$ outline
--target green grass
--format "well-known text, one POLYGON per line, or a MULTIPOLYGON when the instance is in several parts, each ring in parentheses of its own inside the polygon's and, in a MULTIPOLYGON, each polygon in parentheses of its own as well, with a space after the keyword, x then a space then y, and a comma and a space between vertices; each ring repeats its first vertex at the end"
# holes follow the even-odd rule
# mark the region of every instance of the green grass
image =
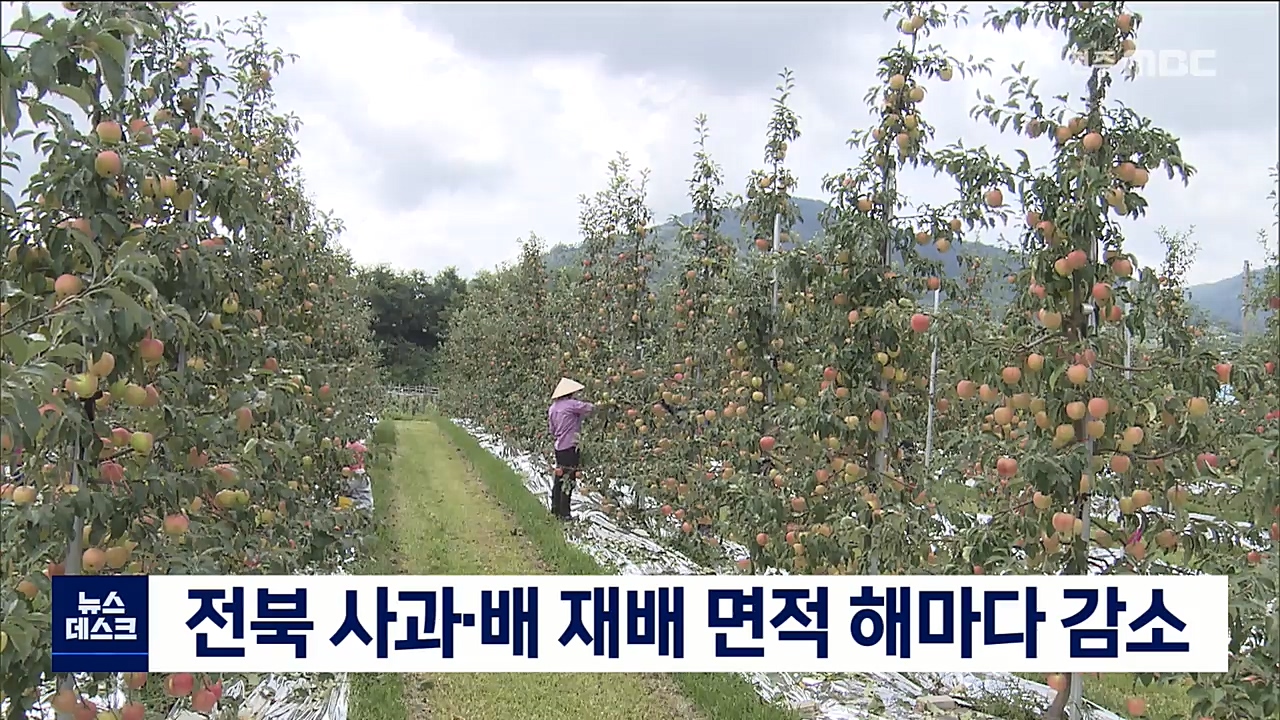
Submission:
POLYGON ((426 400, 400 399, 390 402, 383 415, 384 419, 382 424, 393 424, 389 421, 413 421, 433 418, 438 414, 436 402, 426 400))
MULTIPOLYGON (((1157 683, 1147 686, 1137 685, 1136 675, 1120 673, 1085 675, 1083 687, 1085 698, 1122 716, 1126 715, 1126 701, 1132 697, 1140 697, 1146 700, 1147 708, 1144 720, 1186 720, 1191 717, 1192 703, 1185 687, 1172 683, 1157 683)), ((1022 677, 1036 682, 1045 683, 1045 675, 1017 673, 1022 677)))
MULTIPOLYGON (((511 513, 514 521, 537 550, 548 571, 559 575, 610 575, 589 556, 568 542, 558 521, 553 519, 539 500, 526 489, 521 478, 507 463, 485 450, 469 433, 447 421, 438 419, 434 423, 469 462, 494 498, 511 513)), ((797 716, 784 708, 764 703, 749 683, 736 674, 714 673, 672 675, 684 695, 707 720, 794 720, 797 716)), ((628 718, 641 716, 623 706, 617 709, 620 714, 608 717, 628 718)), ((634 677, 614 675, 618 679, 634 677)), ((553 716, 538 714, 549 719, 553 716)))
POLYGON ((1187 693, 1187 687, 1171 683, 1159 683, 1146 686, 1137 685, 1133 674, 1103 674, 1096 677, 1087 676, 1084 680, 1084 693, 1086 698, 1104 707, 1124 715, 1127 699, 1135 696, 1145 698, 1147 705, 1145 720, 1184 720, 1190 717, 1193 703, 1187 693))
MULTIPOLYGON (((364 573, 409 574, 605 574, 590 558, 566 543, 561 529, 506 464, 484 451, 469 435, 445 421, 400 422, 394 434, 384 431, 382 436, 398 443, 392 469, 381 469, 374 478, 379 526, 364 573)), ((415 720, 426 717, 495 720, 532 716, 553 720, 778 720, 791 716, 763 705, 749 685, 733 676, 673 676, 662 674, 473 674, 365 675, 353 677, 351 717, 363 720, 415 720)))

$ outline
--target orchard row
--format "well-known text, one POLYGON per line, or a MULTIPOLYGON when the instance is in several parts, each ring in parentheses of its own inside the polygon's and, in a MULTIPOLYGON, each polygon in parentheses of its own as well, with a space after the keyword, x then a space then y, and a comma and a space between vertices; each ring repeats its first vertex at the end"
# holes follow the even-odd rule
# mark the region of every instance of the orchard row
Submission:
MULTIPOLYGON (((34 156, 42 164, 25 188, 6 187, 3 199, 3 418, 0 433, 7 472, 0 508, 0 651, 5 718, 18 718, 38 702, 51 679, 50 577, 60 574, 205 574, 330 572, 354 552, 363 520, 345 496, 344 478, 358 467, 380 393, 367 318, 359 306, 353 264, 336 243, 340 226, 309 203, 294 164, 296 122, 275 109, 271 82, 287 58, 264 43, 260 20, 209 30, 179 3, 64 3, 64 12, 37 16, 25 5, 15 17, 3 51, 3 116, 6 175, 34 156)), ((145 676, 126 677, 124 704, 109 711, 122 720, 166 716, 176 702, 204 714, 232 702, 221 697, 222 679, 179 674, 148 686, 145 676)), ((59 678, 51 703, 61 718, 95 718, 118 677, 59 678)))
MULTIPOLYGON (((1191 326, 1181 284, 1187 251, 1183 238, 1170 236, 1162 264, 1146 268, 1124 247, 1124 221, 1152 211, 1143 193, 1154 176, 1190 176, 1175 137, 1107 97, 1111 71, 1095 68, 1080 96, 1064 103, 1036 95, 1030 77, 1005 82, 1010 95, 975 108, 974 116, 1031 143, 1051 143, 1053 158, 1047 166, 1009 165, 985 150, 931 146, 927 85, 984 71, 950 57, 927 36, 957 19, 936 5, 897 3, 902 41, 882 56, 869 97, 875 121, 850 143, 861 153, 851 168, 823 179, 830 198, 818 238, 784 251, 797 217, 786 150, 801 136, 785 73, 765 146, 765 166, 749 177, 744 200, 728 199, 719 169, 700 142, 690 186, 694 220, 677 234, 683 264, 668 283, 655 280, 658 246, 642 186, 624 159, 612 164, 609 186, 582 205, 582 267, 549 273, 537 239, 526 243, 519 263, 476 278, 448 330, 445 408, 550 461, 545 417, 550 390, 562 374, 581 381, 598 409, 582 440, 588 482, 606 498, 607 511, 673 533, 682 549, 710 557, 729 541, 749 548, 742 570, 820 573, 1087 573, 1101 561, 1113 573, 1167 572, 1171 565, 1234 576, 1232 673, 1189 680, 1205 718, 1254 718, 1280 711, 1270 689, 1278 681, 1275 612, 1262 600, 1277 595, 1279 387, 1275 366, 1280 329, 1273 316, 1265 336, 1245 344, 1223 342, 1191 326), (966 234, 1002 221, 1019 228, 1021 268, 997 278, 974 257, 962 257, 963 278, 952 279, 916 248, 963 254, 966 234), (955 180, 956 199, 940 206, 910 203, 904 193, 916 169, 942 172, 955 180), (757 249, 741 258, 722 223, 733 204, 757 249), (1011 283, 1013 303, 993 311, 986 287, 1011 283), (1196 508, 1228 512, 1247 524, 1199 519, 1196 508)), ((1028 3, 988 15, 987 25, 1000 31, 1028 25, 1057 28, 1071 52, 1132 51, 1140 19, 1116 3, 1028 3)), ((1274 273, 1263 291, 1280 297, 1274 273)))

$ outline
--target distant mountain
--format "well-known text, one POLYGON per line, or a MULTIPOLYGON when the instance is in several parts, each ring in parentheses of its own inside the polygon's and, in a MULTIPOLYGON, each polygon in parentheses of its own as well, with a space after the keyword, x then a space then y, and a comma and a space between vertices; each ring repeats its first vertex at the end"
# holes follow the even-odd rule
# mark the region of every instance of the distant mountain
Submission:
MULTIPOLYGON (((1209 319, 1236 333, 1240 332, 1242 328, 1244 277, 1242 273, 1215 282, 1192 286, 1187 291, 1188 298, 1194 305, 1203 310, 1209 319)), ((1260 331, 1270 314, 1270 311, 1255 314, 1250 320, 1250 332, 1260 331)), ((1255 273, 1253 282, 1257 283, 1261 273, 1255 273)))
MULTIPOLYGON (((1209 319, 1231 332, 1241 332, 1243 273, 1234 277, 1189 287, 1187 292, 1189 300, 1209 319)), ((944 272, 948 277, 955 278, 961 275, 960 262, 962 258, 975 256, 992 260, 994 265, 1004 271, 1014 268, 1019 261, 1005 249, 976 242, 966 242, 957 246, 957 252, 941 255, 929 244, 918 249, 921 254, 931 260, 943 262, 944 272)), ((821 229, 820 217, 827 205, 820 201, 804 198, 794 198, 800 217, 792 232, 800 237, 802 243, 813 239, 821 229)), ((661 280, 671 272, 671 263, 661 262, 666 258, 674 258, 678 228, 676 222, 666 222, 655 228, 659 265, 655 274, 661 280)), ((581 246, 559 244, 550 248, 546 256, 549 270, 578 265, 581 260, 581 246)), ((749 252, 753 240, 743 233, 741 218, 737 211, 726 211, 720 230, 735 242, 741 253, 749 252)), ((995 282, 988 290, 993 304, 1000 305, 1008 298, 1007 285, 995 282)), ((678 218, 680 225, 689 225, 695 220, 692 212, 678 218)), ((1260 328, 1266 316, 1261 314, 1251 322, 1253 329, 1260 328)), ((783 244, 784 250, 793 244, 783 244)))
MULTIPOLYGON (((686 213, 678 218, 678 226, 676 221, 669 221, 656 227, 655 231, 659 262, 657 276, 664 277, 670 270, 669 263, 662 263, 664 259, 673 257, 679 225, 691 225, 694 221, 694 213, 686 213)), ((827 206, 824 202, 796 197, 795 202, 799 211, 799 220, 791 231, 805 241, 811 240, 821 229, 820 215, 827 206)), ((754 238, 748 238, 743 231, 742 220, 738 212, 730 210, 725 212, 719 231, 735 242, 741 252, 747 252, 751 247, 754 238)), ((579 264, 581 252, 580 246, 560 244, 549 249, 548 256, 548 268, 553 269, 579 264)), ((783 244, 785 249, 791 244, 783 244)))
MULTIPOLYGON (((952 277, 960 275, 960 258, 975 256, 995 259, 999 265, 1012 268, 1013 258, 1006 250, 979 243, 965 243, 957 247, 959 252, 943 255, 930 245, 920 248, 921 254, 931 260, 943 262, 945 273, 952 277)), ((812 240, 821 230, 820 218, 827 205, 820 201, 804 198, 793 198, 799 212, 799 220, 791 230, 792 234, 800 237, 800 243, 782 243, 783 250, 812 240)), ((658 251, 659 265, 655 273, 658 278, 665 278, 670 271, 670 264, 663 261, 675 257, 676 239, 680 225, 691 225, 694 221, 694 213, 687 213, 674 220, 658 225, 654 230, 658 251)), ((733 241, 741 253, 750 252, 754 238, 744 234, 740 214, 733 210, 726 210, 720 231, 733 241)), ((547 259, 549 270, 578 265, 581 260, 581 246, 558 244, 549 249, 547 259)))

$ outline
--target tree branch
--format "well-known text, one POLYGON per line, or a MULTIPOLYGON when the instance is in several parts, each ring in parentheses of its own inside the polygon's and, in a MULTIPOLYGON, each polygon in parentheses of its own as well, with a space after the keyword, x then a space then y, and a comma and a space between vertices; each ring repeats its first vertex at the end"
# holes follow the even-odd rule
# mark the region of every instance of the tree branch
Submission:
POLYGON ((1132 367, 1106 361, 1100 358, 1095 358, 1095 362, 1098 364, 1106 367, 1123 371, 1140 372, 1147 372, 1159 369, 1151 366, 1145 367, 1132 367))

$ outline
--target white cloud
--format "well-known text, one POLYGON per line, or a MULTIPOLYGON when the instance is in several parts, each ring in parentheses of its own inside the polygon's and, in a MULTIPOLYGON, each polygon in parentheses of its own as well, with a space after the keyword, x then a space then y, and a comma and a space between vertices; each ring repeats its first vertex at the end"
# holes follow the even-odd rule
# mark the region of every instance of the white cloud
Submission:
MULTIPOLYGON (((452 37, 410 17, 408 3, 211 3, 194 7, 201 16, 235 17, 261 10, 268 18, 268 39, 301 58, 276 79, 281 105, 302 118, 301 162, 309 189, 321 207, 333 210, 347 225, 344 241, 358 261, 435 271, 452 264, 467 274, 517 256, 517 239, 532 230, 551 242, 577 242, 578 196, 603 188, 607 164, 619 150, 628 153, 637 168, 651 167, 651 204, 659 220, 684 211, 692 159, 693 117, 708 114, 713 157, 724 166, 728 191, 741 191, 746 173, 759 165, 776 77, 764 76, 748 89, 713 87, 712 74, 683 77, 666 65, 661 73, 620 75, 600 55, 578 54, 569 46, 561 56, 481 57, 464 53, 452 37), (392 187, 400 202, 386 202, 387 183, 407 168, 423 171, 392 187)), ((1226 113, 1206 131, 1201 101, 1207 106, 1240 83, 1229 74, 1219 81, 1142 79, 1147 88, 1120 86, 1115 93, 1182 138, 1186 159, 1201 170, 1188 189, 1157 177, 1150 189, 1152 217, 1130 224, 1132 245, 1152 263, 1159 248, 1152 232, 1161 223, 1176 229, 1194 224, 1215 245, 1194 268, 1191 279, 1200 283, 1238 272, 1242 261, 1263 259, 1252 233, 1272 224, 1267 169, 1278 157, 1276 112, 1243 126, 1226 113)), ((782 58, 796 70, 798 87, 793 100, 803 135, 788 157, 801 181, 799 194, 821 199, 820 179, 857 161, 845 142, 850 131, 869 122, 861 97, 874 79, 874 59, 900 37, 886 22, 884 28, 853 24, 843 33, 839 57, 782 58)), ((938 142, 957 140, 1002 150, 1010 163, 1015 141, 967 118, 976 90, 998 94, 1000 80, 1017 61, 1044 82, 1044 93, 1081 91, 1080 75, 1063 71, 1058 38, 1050 31, 1026 29, 999 34, 981 29, 981 11, 969 28, 941 32, 934 37, 957 56, 992 57, 994 76, 931 85, 923 114, 938 126, 938 142)), ((1194 37, 1201 15, 1148 5, 1151 43, 1175 46, 1180 36, 1194 37)), ((905 190, 917 199, 945 200, 949 187, 926 178, 910 177, 905 190)), ((654 54, 682 51, 639 35, 635 42, 654 42, 654 54)), ((1219 49, 1218 69, 1231 63, 1230 48, 1219 49)), ((719 26, 708 21, 705 33, 714 40, 719 26)), ((1253 86, 1251 92, 1276 94, 1274 89, 1253 86)), ((1048 157, 1046 143, 1032 157, 1048 157)))
MULTIPOLYGON (((621 149, 637 167, 651 167, 653 205, 658 218, 685 210, 685 179, 689 173, 693 117, 701 111, 710 115, 713 154, 725 167, 729 190, 740 190, 744 175, 759 162, 774 78, 761 77, 758 90, 745 94, 724 94, 690 80, 669 77, 608 75, 597 57, 524 60, 489 60, 462 56, 445 37, 422 31, 403 19, 399 6, 335 6, 327 16, 293 20, 285 26, 289 49, 300 53, 307 78, 328 78, 323 93, 312 87, 303 115, 304 164, 320 202, 333 205, 348 222, 348 244, 359 259, 434 270, 454 262, 467 273, 515 256, 515 239, 532 229, 553 242, 577 240, 577 196, 603 186, 606 163, 621 149), (335 103, 353 103, 372 119, 364 132, 410 132, 437 136, 441 148, 466 160, 501 161, 510 170, 498 193, 483 189, 436 195, 416 210, 396 213, 385 210, 363 189, 358 168, 311 160, 312 155, 339 157, 340 139, 324 128, 323 117, 335 103), (379 27, 387 30, 362 42, 352 38, 351 27, 379 27), (344 43, 349 51, 335 54, 327 49, 344 43)), ((1151 188, 1152 218, 1131 223, 1134 248, 1153 261, 1159 250, 1153 231, 1157 225, 1198 225, 1201 232, 1256 215, 1255 225, 1266 225, 1267 154, 1247 140, 1229 135, 1188 137, 1184 143, 1187 158, 1202 171, 1189 190, 1158 179, 1151 188), (1230 198, 1208 189, 1229 180, 1242 190, 1230 198)), ((1062 73, 1059 44, 1050 31, 1029 29, 999 34, 973 26, 939 34, 938 40, 959 56, 992 57, 993 75, 932 87, 925 111, 939 126, 939 139, 1009 148, 1010 140, 959 116, 972 104, 975 90, 999 94, 1000 80, 1017 61, 1033 76, 1046 77, 1044 93, 1079 91, 1080 74, 1062 73)), ((867 122, 861 99, 875 68, 863 61, 838 72, 848 96, 832 100, 829 86, 814 88, 800 68, 794 106, 802 118, 802 136, 791 155, 804 195, 820 197, 820 178, 857 160, 844 144, 849 130, 867 122), (814 92, 829 93, 818 104, 814 92)), ((1193 272, 1196 280, 1209 280, 1238 271, 1239 260, 1207 253, 1193 272)), ((920 199, 945 200, 946 187, 921 177, 913 194, 920 199)), ((850 39, 850 56, 868 55, 866 30, 850 39)), ((1251 237, 1240 243, 1241 258, 1262 259, 1251 237)), ((347 162, 376 165, 382 158, 362 157, 347 162)), ((1156 122, 1176 128, 1177 118, 1156 118, 1156 122)), ((1123 99, 1132 89, 1120 86, 1115 93, 1123 99)), ((1047 144, 1032 153, 1047 157, 1047 144)))

